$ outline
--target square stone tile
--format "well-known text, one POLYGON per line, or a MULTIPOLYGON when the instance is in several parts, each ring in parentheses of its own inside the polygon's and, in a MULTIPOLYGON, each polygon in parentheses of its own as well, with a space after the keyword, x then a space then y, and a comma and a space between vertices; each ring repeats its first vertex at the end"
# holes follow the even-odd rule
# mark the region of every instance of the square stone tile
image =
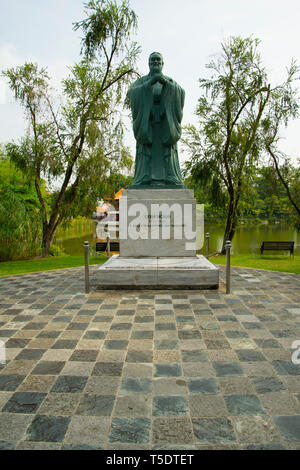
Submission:
POLYGON ((154 334, 152 330, 135 330, 137 331, 132 331, 131 338, 131 339, 135 339, 139 340, 144 339, 153 339, 153 336, 154 334))
POLYGON ((151 362, 151 364, 143 363, 140 364, 136 363, 126 363, 124 364, 123 373, 123 377, 140 377, 138 378, 147 377, 151 377, 152 379, 153 371, 153 366, 151 362))
POLYGON ((160 340, 155 340, 154 343, 154 348, 157 350, 176 350, 179 348, 178 341, 179 340, 171 340, 164 339, 160 340))
POLYGON ((58 377, 51 390, 51 392, 61 393, 65 393, 69 394, 74 393, 79 393, 83 392, 84 389, 88 379, 87 377, 81 376, 62 375, 58 377))
POLYGON ((9 375, 4 374, 0 374, 0 391, 10 391, 12 392, 16 390, 26 377, 25 375, 7 374, 9 375))
POLYGON ((217 377, 236 376, 241 376, 245 375, 241 366, 238 362, 214 362, 213 364, 217 377))
POLYGON ((186 387, 187 383, 185 379, 181 378, 154 378, 153 381, 153 394, 156 395, 183 395, 187 392, 187 388, 186 387))
POLYGON ((40 361, 32 371, 32 375, 59 375, 63 368, 64 368, 65 362, 61 361, 40 361))
POLYGON ((255 394, 255 389, 253 385, 248 377, 236 376, 229 376, 227 377, 218 377, 218 382, 221 390, 223 394, 229 394, 227 395, 236 394, 255 394))
POLYGON ((84 445, 97 446, 102 445, 104 446, 106 442, 110 424, 110 418, 105 417, 89 416, 84 416, 73 416, 69 425, 65 438, 64 443, 70 443, 78 445, 84 445))
POLYGON ((1 391, 0 394, 0 410, 2 409, 5 404, 6 404, 13 394, 14 393, 1 391))
POLYGON ((32 414, 27 414, 5 413, 0 413, 0 440, 11 442, 18 442, 22 437, 26 429, 32 420, 33 416, 32 414))
POLYGON ((95 362, 99 353, 99 351, 95 350, 82 350, 76 349, 72 354, 69 359, 70 361, 85 362, 95 362))
POLYGON ((155 350, 153 354, 153 362, 156 363, 174 363, 178 362, 179 363, 181 358, 180 356, 180 352, 175 350, 169 350, 171 351, 163 350, 155 350))
POLYGON ((251 377, 252 376, 271 376, 276 374, 275 368, 273 368, 271 364, 269 362, 265 361, 251 361, 247 362, 241 362, 241 365, 246 374, 247 375, 251 377))
POLYGON ((273 420, 279 431, 283 439, 289 442, 299 442, 300 430, 300 414, 295 416, 273 416, 273 420))
POLYGON ((146 418, 117 418, 117 417, 112 420, 110 435, 109 438, 109 443, 119 443, 140 444, 144 444, 149 442, 150 436, 150 419, 146 418))
POLYGON ((181 365, 177 363, 171 364, 173 363, 157 363, 155 364, 154 365, 154 377, 179 377, 183 375, 181 365))
POLYGON ((224 398, 227 407, 231 415, 254 415, 265 414, 266 412, 263 407, 259 399, 256 395, 242 394, 237 394, 233 395, 225 395, 224 398))
POLYGON ((104 376, 102 377, 94 376, 89 377, 85 387, 85 393, 94 393, 98 395, 116 395, 120 385, 120 377, 116 377, 104 376))
POLYGON ((17 355, 15 359, 18 360, 37 360, 41 359, 46 350, 42 349, 31 349, 28 348, 24 349, 17 355))
POLYGON ((186 396, 167 396, 154 396, 152 404, 152 416, 188 416, 188 402, 186 396))
POLYGON ((37 361, 29 360, 12 360, 4 367, 3 372, 6 375, 14 375, 14 374, 18 375, 22 375, 26 376, 34 367, 37 363, 37 361))
POLYGON ((151 399, 145 396, 141 395, 137 395, 133 395, 119 396, 116 401, 114 412, 114 417, 129 417, 127 418, 138 417, 149 418, 151 411, 151 399))
POLYGON ((30 392, 15 392, 8 401, 3 408, 1 412, 16 413, 29 414, 36 413, 40 405, 46 396, 46 393, 30 392))
POLYGON ((285 416, 290 415, 295 415, 300 414, 300 403, 288 392, 281 391, 279 392, 271 392, 260 396, 261 402, 266 410, 269 414, 277 416, 281 415, 285 416))
POLYGON ((187 380, 188 390, 190 394, 216 394, 220 393, 220 392, 216 379, 212 377, 208 378, 190 378, 187 380))
POLYGON ((295 364, 294 364, 290 361, 274 361, 273 360, 272 365, 280 376, 283 375, 290 375, 299 376, 300 374, 300 369, 299 365, 295 364))
POLYGON ((111 395, 97 395, 90 393, 89 394, 85 393, 81 399, 78 407, 76 411, 76 415, 83 415, 88 416, 86 415, 97 416, 110 416, 114 405, 115 396, 111 395))
POLYGON ((110 376, 119 377, 122 375, 123 363, 114 363, 98 362, 94 367, 92 374, 92 376, 110 376))
POLYGON ((149 378, 141 378, 130 377, 126 378, 123 378, 122 382, 121 383, 119 394, 122 395, 126 395, 135 393, 140 394, 151 394, 152 390, 152 380, 149 378))
POLYGON ((247 443, 258 444, 280 443, 281 439, 278 431, 272 420, 268 417, 264 415, 258 415, 254 416, 233 416, 232 419, 237 435, 239 441, 243 444, 247 443))
POLYGON ((200 363, 183 363, 182 365, 183 369, 183 373, 185 377, 213 377, 216 375, 214 369, 211 364, 207 362, 202 362, 200 363))
POLYGON ((89 330, 91 331, 88 331, 84 334, 83 339, 89 340, 89 339, 93 340, 98 339, 104 339, 106 335, 107 334, 103 331, 96 331, 89 330))
POLYGON ((32 422, 27 430, 25 440, 31 441, 54 442, 62 442, 64 438, 65 434, 71 418, 70 417, 54 416, 47 416, 38 414, 34 418, 32 422))
POLYGON ((64 367, 61 372, 61 375, 78 376, 89 376, 92 374, 95 363, 89 362, 84 362, 68 361, 64 367))
POLYGON ((214 395, 196 394, 194 395, 189 395, 189 403, 191 415, 193 417, 214 417, 227 416, 230 414, 227 409, 224 402, 223 397, 219 395, 214 395))
POLYGON ((172 450, 175 449, 173 445, 179 444, 184 445, 193 442, 193 433, 190 419, 186 417, 154 417, 152 424, 152 443, 160 446, 165 445, 172 445, 172 450))
POLYGON ((256 350, 250 349, 239 349, 241 350, 236 350, 236 354, 237 354, 240 361, 243 362, 266 361, 265 360, 265 358, 261 352, 256 350))
POLYGON ((252 379, 252 381, 258 394, 262 394, 281 391, 282 390, 286 390, 286 388, 281 380, 277 377, 256 377, 252 379))
POLYGON ((227 418, 193 418, 192 421, 195 438, 197 443, 233 443, 237 441, 231 421, 227 418))
POLYGON ((35 375, 29 375, 21 384, 19 387, 19 391, 23 391, 42 392, 46 393, 50 391, 51 388, 57 377, 55 376, 38 375, 34 376, 35 375))
POLYGON ((181 350, 182 361, 185 362, 207 362, 208 360, 208 358, 206 352, 203 350, 199 349, 197 350, 181 350))
POLYGON ((79 403, 80 395, 79 393, 53 393, 49 393, 39 409, 39 413, 44 415, 67 416, 71 416, 73 415, 78 404, 79 403))
POLYGON ((99 362, 108 362, 112 363, 113 362, 120 363, 125 361, 126 355, 126 350, 102 350, 99 354, 97 360, 99 362))
POLYGON ((151 363, 153 359, 153 352, 152 350, 138 351, 133 350, 129 350, 126 357, 126 362, 135 363, 151 363))

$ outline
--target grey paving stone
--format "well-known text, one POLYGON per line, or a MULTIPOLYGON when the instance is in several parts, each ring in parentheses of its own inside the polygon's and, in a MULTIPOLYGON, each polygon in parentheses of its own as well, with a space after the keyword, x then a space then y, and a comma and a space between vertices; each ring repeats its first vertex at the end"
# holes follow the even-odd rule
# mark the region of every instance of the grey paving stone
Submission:
POLYGON ((156 363, 158 364, 154 364, 154 377, 178 377, 182 376, 182 369, 180 364, 174 363, 175 364, 169 363, 156 363))
POLYGON ((300 415, 295 415, 297 416, 272 416, 273 420, 279 431, 284 440, 288 441, 292 441, 299 442, 300 434, 300 415))
POLYGON ((4 413, 0 413, 0 440, 11 442, 16 442, 20 440, 26 429, 32 420, 34 415, 30 414, 26 414, 4 413))
POLYGON ((212 378, 189 378, 187 381, 188 389, 190 394, 216 394, 220 393, 217 382, 215 378, 211 377, 212 378))
POLYGON ((78 393, 82 392, 85 386, 88 379, 87 377, 79 376, 60 375, 54 384, 51 390, 51 392, 62 393, 78 393))
POLYGON ((10 375, 1 375, 0 373, 0 391, 15 391, 21 383, 22 383, 26 376, 12 374, 10 375))
POLYGON ((97 446, 104 446, 107 440, 108 433, 110 424, 110 418, 105 417, 89 416, 84 416, 73 416, 70 423, 64 440, 64 444, 82 445, 97 446))
POLYGON ((232 424, 228 418, 193 418, 192 421, 196 442, 201 443, 233 443, 237 441, 235 435, 232 424))
POLYGON ((238 362, 213 362, 213 366, 216 372, 217 377, 236 376, 241 376, 245 375, 243 370, 241 366, 238 362))
POLYGON ((80 401, 79 405, 76 411, 76 415, 81 415, 102 416, 110 416, 114 405, 115 396, 111 395, 102 395, 88 394, 84 394, 80 401))
POLYGON ((257 396, 253 395, 246 395, 236 394, 234 395, 225 395, 224 398, 227 407, 231 415, 252 415, 265 414, 266 412, 257 396))
POLYGON ((199 350, 201 349, 197 350, 181 350, 182 361, 185 362, 208 362, 208 358, 206 352, 203 350, 199 350))
POLYGON ((135 363, 151 363, 153 358, 153 351, 150 350, 146 351, 141 351, 129 350, 126 357, 126 362, 135 363))
POLYGON ((185 396, 167 396, 154 396, 152 404, 152 412, 153 416, 188 416, 188 402, 185 396))
POLYGON ((123 367, 123 363, 113 363, 103 362, 100 362, 96 363, 92 373, 92 375, 97 376, 121 376, 123 367))
POLYGON ((46 396, 46 393, 28 392, 15 392, 12 396, 7 403, 3 406, 2 412, 19 413, 27 414, 36 413, 40 405, 46 396))
POLYGON ((266 393, 275 392, 281 390, 286 390, 286 388, 280 379, 276 377, 256 377, 252 379, 252 381, 258 394, 262 394, 266 393))
POLYGON ((63 368, 65 364, 65 362, 59 361, 40 361, 37 365, 32 371, 32 375, 58 375, 61 371, 63 368))
POLYGON ((191 444, 194 440, 193 431, 191 421, 188 417, 154 417, 152 421, 152 444, 161 446, 173 444, 171 449, 175 449, 174 445, 178 445, 191 444))
POLYGON ((71 418, 69 417, 54 416, 36 415, 32 422, 27 430, 25 440, 33 441, 52 442, 62 442, 65 436, 65 434, 71 418))
POLYGON ((14 450, 14 449, 16 446, 16 442, 12 443, 13 442, 0 441, 0 451, 7 450, 14 450))
POLYGON ((179 344, 177 340, 167 340, 164 339, 160 340, 155 340, 154 343, 154 348, 158 350, 170 350, 179 349, 179 344))
POLYGON ((281 437, 279 432, 277 428, 271 418, 264 415, 259 415, 257 416, 236 416, 232 417, 233 424, 237 434, 237 436, 241 444, 255 444, 264 445, 273 443, 277 443, 281 442, 281 437))
POLYGON ((150 427, 151 423, 149 418, 114 418, 112 421, 110 434, 109 439, 109 443, 122 443, 143 444, 149 442, 150 434, 150 427))
POLYGON ((261 352, 251 349, 238 349, 240 350, 235 350, 236 354, 237 354, 240 361, 243 362, 263 361, 265 361, 265 358, 261 352))
POLYGON ((300 375, 300 369, 299 365, 295 364, 294 364, 290 361, 291 362, 283 361, 274 361, 273 360, 272 365, 276 370, 279 375, 300 375))

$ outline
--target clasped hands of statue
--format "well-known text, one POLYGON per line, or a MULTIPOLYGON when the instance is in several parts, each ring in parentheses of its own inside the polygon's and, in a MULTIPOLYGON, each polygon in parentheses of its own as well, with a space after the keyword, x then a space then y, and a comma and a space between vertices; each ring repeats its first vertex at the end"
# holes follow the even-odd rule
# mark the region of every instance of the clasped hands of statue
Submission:
POLYGON ((152 75, 151 75, 148 81, 147 82, 148 85, 151 86, 158 82, 162 84, 163 86, 167 82, 167 78, 161 73, 156 73, 152 75))

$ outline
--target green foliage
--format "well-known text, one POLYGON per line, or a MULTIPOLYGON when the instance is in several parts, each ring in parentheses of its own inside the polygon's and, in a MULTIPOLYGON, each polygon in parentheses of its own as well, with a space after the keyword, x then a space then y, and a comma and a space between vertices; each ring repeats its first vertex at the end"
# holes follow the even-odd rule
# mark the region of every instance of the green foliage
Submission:
POLYGON ((62 256, 66 256, 66 254, 63 249, 59 246, 54 244, 51 244, 49 251, 49 256, 58 257, 62 256))
POLYGON ((28 258, 36 256, 40 247, 41 241, 41 228, 40 215, 38 209, 31 209, 26 207, 21 197, 10 188, 1 187, 0 192, 0 197, 1 201, 0 206, 0 260, 14 260, 28 258))
MULTIPOLYGON (((254 175, 261 156, 266 147, 265 138, 268 126, 273 127, 270 109, 285 119, 295 112, 297 107, 293 99, 293 93, 289 88, 295 72, 295 64, 288 72, 287 81, 272 90, 258 52, 259 39, 232 37, 222 44, 222 52, 218 58, 211 61, 207 66, 211 74, 210 78, 199 79, 201 92, 196 111, 199 121, 199 126, 187 126, 185 130, 184 143, 191 159, 186 163, 185 176, 191 176, 194 186, 203 186, 207 192, 207 202, 215 201, 216 205, 221 207, 226 205, 227 213, 227 220, 222 251, 226 240, 232 240, 238 221, 239 213, 243 213, 253 197, 254 192, 247 203, 244 197, 243 206, 239 205, 246 187, 250 196, 249 186, 254 175)), ((275 200, 270 200, 272 207, 277 204, 275 200)))
POLYGON ((47 256, 51 242, 59 225, 77 215, 86 215, 92 212, 100 195, 99 188, 108 181, 109 175, 131 167, 132 161, 129 149, 123 144, 123 128, 120 109, 126 90, 134 77, 134 66, 139 49, 135 43, 129 40, 136 26, 136 17, 127 0, 120 2, 109 0, 91 0, 85 6, 86 19, 73 25, 75 30, 81 29, 84 35, 81 61, 70 68, 70 74, 63 82, 63 96, 55 100, 50 94, 49 78, 46 71, 35 64, 26 63, 22 66, 9 69, 3 72, 16 99, 25 111, 29 126, 29 133, 18 142, 8 144, 6 150, 9 157, 20 170, 34 181, 42 217, 43 237, 42 241, 43 255, 47 256), (52 196, 49 207, 42 191, 42 177, 47 180, 52 196))

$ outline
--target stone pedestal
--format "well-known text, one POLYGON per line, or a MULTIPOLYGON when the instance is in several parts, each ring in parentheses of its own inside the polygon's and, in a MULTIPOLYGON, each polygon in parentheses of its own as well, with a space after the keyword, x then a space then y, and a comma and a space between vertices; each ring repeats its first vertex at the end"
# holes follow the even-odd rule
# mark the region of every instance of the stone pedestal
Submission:
POLYGON ((114 256, 97 270, 98 288, 110 289, 119 288, 134 288, 167 289, 187 288, 199 289, 218 288, 219 280, 219 270, 204 257, 196 255, 196 202, 193 196, 193 191, 185 189, 149 189, 145 190, 125 190, 120 201, 120 224, 119 228, 120 242, 120 255, 114 256))

